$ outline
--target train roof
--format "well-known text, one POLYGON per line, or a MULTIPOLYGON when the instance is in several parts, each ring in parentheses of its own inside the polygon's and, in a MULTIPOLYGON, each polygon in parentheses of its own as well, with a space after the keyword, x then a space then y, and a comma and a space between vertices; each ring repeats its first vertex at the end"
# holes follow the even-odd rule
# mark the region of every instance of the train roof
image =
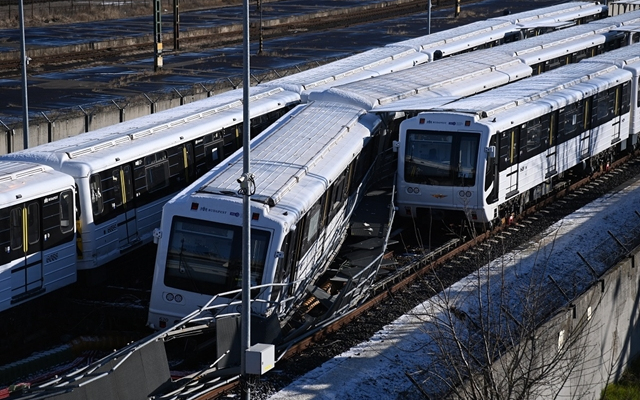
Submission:
POLYGON ((264 83, 258 86, 273 87, 279 87, 299 93, 320 88, 380 75, 412 67, 420 63, 428 61, 428 56, 408 47, 394 46, 376 48, 311 69, 264 83))
MULTIPOLYGON (((115 158, 125 161, 139 158, 147 154, 181 143, 241 122, 243 117, 243 102, 235 96, 242 95, 237 90, 207 99, 197 106, 179 107, 94 131, 73 137, 62 139, 32 148, 0 156, 0 159, 15 159, 41 163, 61 168, 70 174, 74 172, 63 167, 68 163, 91 164, 92 169, 100 169, 113 165, 115 158)), ((298 102, 298 95, 279 88, 262 88, 251 89, 250 112, 252 117, 264 114, 298 102)), ((87 173, 75 170, 74 175, 87 173)))
MULTIPOLYGON (((251 201, 263 203, 281 211, 273 215, 281 215, 283 210, 287 213, 302 215, 319 197, 359 153, 378 119, 370 118, 363 109, 347 105, 323 102, 313 102, 298 106, 285 117, 254 139, 251 146, 251 172, 255 177, 255 193, 251 197, 251 201)), ((191 190, 196 189, 194 195, 221 195, 227 199, 242 202, 242 197, 237 192, 239 188, 237 180, 243 173, 243 158, 242 151, 238 151, 223 163, 216 167, 192 186, 191 190)))
POLYGON ((462 47, 471 48, 488 41, 497 40, 503 38, 506 32, 510 32, 516 30, 513 23, 509 21, 489 20, 483 20, 428 35, 402 41, 393 44, 393 46, 405 46, 414 48, 418 51, 437 50, 446 45, 450 45, 453 43, 460 43, 462 47))
POLYGON ((573 19, 602 12, 606 10, 607 6, 598 2, 580 1, 569 2, 547 7, 541 9, 537 9, 491 18, 494 20, 507 20, 512 22, 521 24, 532 21, 540 20, 565 21, 569 19, 573 19))
POLYGON ((39 197, 73 187, 74 183, 73 179, 68 175, 58 172, 47 166, 24 162, 4 161, 0 161, 0 204, 7 206, 16 203, 21 203, 39 197))
POLYGON ((640 44, 635 44, 623 47, 594 57, 581 60, 580 63, 610 63, 622 68, 627 66, 640 64, 640 44))
POLYGON ((394 45, 414 47, 417 51, 441 50, 444 55, 471 49, 478 45, 497 40, 502 39, 506 33, 528 28, 555 26, 567 26, 564 24, 558 25, 558 23, 571 20, 588 15, 598 14, 606 10, 606 6, 591 2, 571 2, 533 10, 527 11, 510 15, 492 18, 483 21, 479 21, 443 31, 420 37, 399 42, 394 45))
POLYGON ((428 97, 437 97, 441 100, 463 97, 485 89, 488 84, 504 84, 531 75, 531 68, 524 64, 519 60, 499 51, 480 51, 443 59, 415 67, 410 70, 396 72, 392 74, 337 86, 322 92, 314 92, 309 95, 309 99, 313 100, 334 101, 347 101, 368 110, 376 110, 380 107, 397 101, 415 96, 428 97), (457 71, 456 76, 452 77, 451 70, 457 71))
POLYGON ((486 92, 453 102, 436 111, 450 111, 475 114, 482 118, 490 117, 518 106, 536 101, 540 99, 585 83, 589 84, 590 90, 585 90, 593 92, 598 88, 602 89, 610 86, 608 82, 619 83, 625 75, 630 76, 629 72, 625 73, 615 66, 608 63, 577 63, 540 75, 486 92), (597 79, 606 75, 617 77, 608 81, 597 79))

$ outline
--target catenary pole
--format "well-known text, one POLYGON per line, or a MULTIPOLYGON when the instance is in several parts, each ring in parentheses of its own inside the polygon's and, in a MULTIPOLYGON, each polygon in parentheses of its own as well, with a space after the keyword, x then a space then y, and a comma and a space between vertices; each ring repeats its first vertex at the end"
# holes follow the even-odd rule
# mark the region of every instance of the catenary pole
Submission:
POLYGON ((250 120, 249 105, 250 71, 249 23, 249 0, 243 0, 243 117, 243 175, 239 180, 243 197, 243 246, 242 269, 242 298, 241 321, 241 376, 242 400, 250 400, 250 389, 248 384, 247 365, 247 351, 251 345, 250 328, 250 265, 251 256, 250 213, 251 176, 250 171, 250 120))

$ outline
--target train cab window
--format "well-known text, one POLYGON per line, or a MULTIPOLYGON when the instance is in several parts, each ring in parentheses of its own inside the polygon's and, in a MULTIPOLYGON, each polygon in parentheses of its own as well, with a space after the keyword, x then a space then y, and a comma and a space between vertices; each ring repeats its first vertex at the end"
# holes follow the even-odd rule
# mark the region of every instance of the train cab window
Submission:
POLYGON ((169 167, 166 152, 162 151, 145 157, 145 167, 146 183, 148 191, 152 193, 168 186, 169 184, 169 167))
POLYGON ((10 210, 10 244, 11 250, 20 250, 23 246, 23 207, 16 207, 10 210))
POLYGON ((90 178, 90 193, 92 205, 93 214, 98 215, 102 213, 104 209, 102 194, 102 186, 100 176, 99 174, 93 174, 90 178))
POLYGON ((405 154, 405 180, 410 183, 414 183, 441 186, 470 186, 475 184, 476 167, 478 154, 479 135, 474 133, 416 130, 409 130, 406 135, 405 154))
POLYGON ((73 220, 73 192, 69 190, 59 194, 59 200, 60 230, 64 234, 65 234, 73 231, 74 227, 73 220))
MULTIPOLYGON (((164 283, 169 287, 211 295, 241 288, 242 272, 242 227, 205 220, 199 220, 181 217, 175 217, 172 223, 164 277, 164 283)), ((251 229, 251 275, 250 282, 252 286, 261 284, 270 238, 270 232, 258 229, 251 229)))

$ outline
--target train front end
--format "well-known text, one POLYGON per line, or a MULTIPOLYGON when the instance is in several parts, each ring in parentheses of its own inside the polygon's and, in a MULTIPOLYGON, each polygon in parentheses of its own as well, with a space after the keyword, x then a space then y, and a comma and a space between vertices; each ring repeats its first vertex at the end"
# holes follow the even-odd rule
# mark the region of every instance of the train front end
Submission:
MULTIPOLYGON (((239 314, 241 310, 243 239, 242 230, 243 222, 242 199, 231 195, 194 194, 190 196, 175 198, 164 207, 161 227, 156 233, 158 246, 149 311, 148 325, 156 330, 173 326, 185 317, 200 309, 207 308, 203 316, 213 322, 214 316, 239 314)), ((273 271, 278 260, 274 255, 280 247, 274 243, 281 239, 281 228, 277 222, 270 219, 261 207, 253 205, 251 219, 251 267, 250 282, 253 300, 252 309, 254 313, 264 315, 271 308, 268 302, 273 293, 273 286, 268 284, 261 286, 265 281, 270 282, 273 278, 273 271)))
POLYGON ((446 112, 420 113, 421 114, 403 121, 400 127, 400 139, 398 149, 398 174, 397 203, 399 216, 414 218, 421 222, 428 221, 442 221, 446 223, 484 224, 490 222, 493 218, 487 211, 484 193, 490 190, 484 183, 487 179, 484 175, 488 163, 495 154, 495 149, 488 146, 487 139, 488 135, 486 127, 476 123, 478 119, 475 115, 446 112))

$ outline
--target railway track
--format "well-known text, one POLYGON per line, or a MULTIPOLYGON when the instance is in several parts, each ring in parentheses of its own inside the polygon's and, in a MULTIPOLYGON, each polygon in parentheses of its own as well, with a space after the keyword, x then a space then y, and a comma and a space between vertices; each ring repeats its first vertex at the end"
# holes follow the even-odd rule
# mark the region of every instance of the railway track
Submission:
MULTIPOLYGON (((554 195, 526 210, 523 215, 511 223, 467 239, 446 235, 437 243, 433 243, 433 251, 424 252, 414 234, 406 233, 389 255, 396 261, 391 273, 375 285, 370 299, 361 307, 341 319, 327 323, 320 329, 309 333, 291 346, 276 367, 278 372, 264 376, 252 383, 252 392, 267 394, 281 388, 298 376, 366 339, 381 328, 434 294, 434 288, 452 284, 487 262, 530 238, 561 218, 618 186, 631 177, 640 174, 640 159, 629 156, 612 164, 611 169, 580 179, 576 179, 554 195), (485 245, 496 240, 500 241, 500 246, 485 245), (557 201, 568 196, 572 201, 557 201)), ((149 262, 153 253, 151 247, 128 259, 114 275, 127 276, 126 280, 107 276, 107 285, 79 284, 41 302, 30 303, 4 314, 3 335, 6 339, 2 345, 0 369, 1 386, 18 381, 36 382, 50 377, 53 363, 57 361, 60 369, 65 365, 74 369, 78 362, 88 362, 149 334, 144 325, 148 301, 151 266, 139 269, 137 274, 120 274, 124 269, 131 270, 130 265, 142 265, 149 262), (71 355, 75 357, 65 362, 58 360, 71 355), (40 357, 31 354, 45 355, 40 357)), ((238 391, 239 377, 232 377, 227 384, 222 384, 197 398, 201 400, 219 398, 224 394, 238 391)), ((409 233, 415 229, 409 221, 398 221, 397 228, 409 233)))

